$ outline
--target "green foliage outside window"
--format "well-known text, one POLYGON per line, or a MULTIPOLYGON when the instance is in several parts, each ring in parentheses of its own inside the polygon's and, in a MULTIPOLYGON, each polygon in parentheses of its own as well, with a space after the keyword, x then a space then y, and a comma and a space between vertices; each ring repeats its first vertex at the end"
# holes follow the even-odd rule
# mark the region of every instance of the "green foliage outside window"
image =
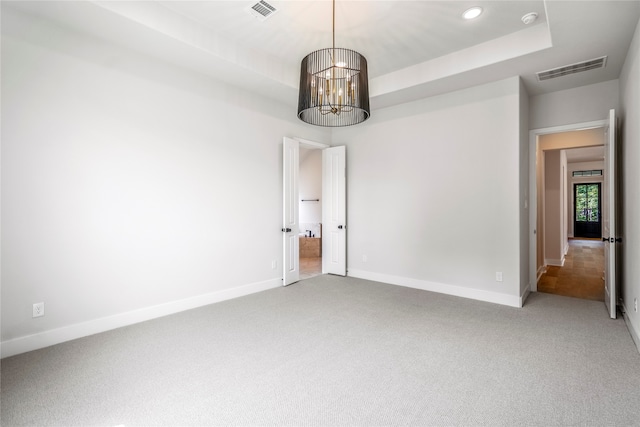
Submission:
POLYGON ((575 187, 576 195, 576 221, 587 222, 598 222, 600 217, 599 202, 599 188, 598 184, 580 184, 575 187))

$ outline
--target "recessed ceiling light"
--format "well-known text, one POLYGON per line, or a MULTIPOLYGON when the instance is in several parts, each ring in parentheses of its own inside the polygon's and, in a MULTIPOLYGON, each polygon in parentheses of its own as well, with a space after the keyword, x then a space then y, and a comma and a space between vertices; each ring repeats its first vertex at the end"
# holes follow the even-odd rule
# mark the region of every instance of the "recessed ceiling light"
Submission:
POLYGON ((528 25, 536 21, 538 17, 538 14, 534 12, 533 12, 526 14, 521 18, 523 23, 527 25, 528 25))
POLYGON ((468 9, 462 14, 463 18, 468 20, 476 18, 482 14, 483 10, 481 7, 473 7, 468 9))

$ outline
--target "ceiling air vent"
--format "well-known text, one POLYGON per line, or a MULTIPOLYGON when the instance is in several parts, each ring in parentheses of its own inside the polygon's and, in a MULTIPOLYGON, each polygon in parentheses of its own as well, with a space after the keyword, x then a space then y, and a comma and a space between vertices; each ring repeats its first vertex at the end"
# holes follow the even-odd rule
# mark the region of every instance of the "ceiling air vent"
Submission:
POLYGON ((602 57, 582 62, 536 73, 539 82, 551 79, 581 72, 605 67, 607 56, 602 57))
POLYGON ((256 18, 262 21, 266 20, 270 16, 277 12, 277 10, 275 7, 263 0, 262 0, 246 8, 247 12, 256 18))

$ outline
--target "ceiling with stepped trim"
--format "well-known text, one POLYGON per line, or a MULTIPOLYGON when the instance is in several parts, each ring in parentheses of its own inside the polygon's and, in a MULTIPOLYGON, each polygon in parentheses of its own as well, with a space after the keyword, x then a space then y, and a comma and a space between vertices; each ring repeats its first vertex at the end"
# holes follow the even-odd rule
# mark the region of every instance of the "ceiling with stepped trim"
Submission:
MULTIPOLYGON (((520 75, 530 96, 587 85, 618 78, 640 15, 640 1, 479 0, 401 1, 336 0, 336 46, 356 50, 367 58, 369 65, 371 105, 373 110, 520 75), (539 82, 536 76, 537 72, 602 57, 607 56, 606 67, 539 82), (481 6, 484 13, 474 20, 463 20, 462 13, 472 6, 481 6), (532 11, 538 14, 538 20, 526 26, 521 18, 532 11)), ((70 29, 96 37, 253 91, 296 108, 300 61, 310 52, 331 46, 331 2, 301 0, 267 1, 278 10, 263 21, 246 12, 256 1, 95 1, 3 1, 2 6, 39 16, 70 29)))

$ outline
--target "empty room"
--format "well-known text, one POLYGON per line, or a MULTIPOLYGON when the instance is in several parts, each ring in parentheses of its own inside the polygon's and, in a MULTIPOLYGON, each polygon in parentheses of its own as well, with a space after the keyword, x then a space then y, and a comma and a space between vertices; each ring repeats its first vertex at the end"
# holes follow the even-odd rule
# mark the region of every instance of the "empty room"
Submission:
POLYGON ((1 273, 0 424, 8 426, 300 426, 640 425, 640 167, 640 1, 483 0, 115 1, 4 1, 0 2, 1 273))

